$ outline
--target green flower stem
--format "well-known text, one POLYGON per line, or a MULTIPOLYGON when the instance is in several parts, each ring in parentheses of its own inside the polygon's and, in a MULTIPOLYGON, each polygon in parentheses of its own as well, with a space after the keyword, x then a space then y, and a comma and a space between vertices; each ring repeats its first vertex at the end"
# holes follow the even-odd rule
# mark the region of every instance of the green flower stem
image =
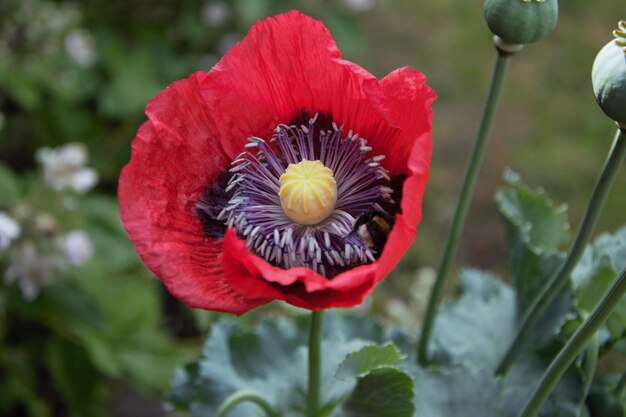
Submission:
POLYGON ((536 389, 519 417, 536 417, 542 406, 551 393, 562 376, 567 369, 607 319, 613 310, 621 300, 626 292, 626 269, 624 269, 614 281, 611 286, 589 316, 576 331, 549 366, 542 378, 541 382, 536 389))
POLYGON ((217 412, 216 417, 226 417, 231 410, 238 405, 245 402, 250 402, 256 405, 263 410, 268 417, 278 417, 278 415, 267 401, 254 392, 245 390, 237 391, 226 398, 220 407, 217 412))
POLYGON ((323 310, 318 311, 313 311, 311 317, 309 340, 309 364, 307 410, 307 417, 319 417, 320 407, 320 382, 321 360, 321 338, 323 323, 323 310))
POLYGON ((623 130, 618 129, 615 139, 604 166, 595 186, 591 199, 574 242, 566 259, 559 271, 547 282, 539 295, 525 312, 518 331, 496 371, 497 376, 505 374, 514 362, 515 358, 524 345, 529 333, 540 316, 555 298, 570 279, 570 274, 582 255, 599 217, 617 173, 626 155, 626 134, 623 130))
POLYGON ((586 398, 592 385, 596 370, 598 361, 600 346, 600 336, 599 332, 596 332, 590 341, 584 356, 583 367, 584 378, 585 382, 582 399, 586 398))
POLYGON ((622 375, 618 383, 615 388, 614 393, 616 398, 620 399, 624 393, 626 389, 626 370, 622 375))
POLYGON ((512 54, 497 49, 498 53, 482 118, 470 160, 465 172, 464 179, 442 258, 439 267, 435 283, 432 289, 418 345, 418 359, 421 365, 427 365, 429 361, 428 354, 428 345, 438 307, 446 281, 449 270, 456 253, 473 192, 480 168, 484 159, 487 143, 505 74, 512 54))

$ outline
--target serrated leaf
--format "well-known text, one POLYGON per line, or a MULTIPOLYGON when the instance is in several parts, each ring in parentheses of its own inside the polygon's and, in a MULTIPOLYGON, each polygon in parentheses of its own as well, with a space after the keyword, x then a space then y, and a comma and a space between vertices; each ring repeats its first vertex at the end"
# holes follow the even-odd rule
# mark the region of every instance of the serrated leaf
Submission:
POLYGON ((357 378, 363 377, 375 370, 379 368, 393 366, 400 362, 403 358, 403 356, 396 346, 391 343, 382 346, 374 345, 367 346, 356 352, 349 353, 344 361, 340 365, 336 373, 336 377, 340 379, 357 378))
MULTIPOLYGON (((558 249, 569 240, 568 233, 569 228, 565 206, 556 207, 543 190, 531 190, 522 184, 519 175, 509 172, 507 178, 510 187, 497 193, 496 200, 505 224, 509 248, 509 254, 513 283, 516 291, 517 313, 519 318, 538 296, 549 280, 557 273, 564 261, 566 255, 558 249)), ((571 286, 567 285, 537 321, 525 345, 525 349, 547 348, 557 338, 564 323, 571 318, 573 310, 573 299, 571 286)))
MULTIPOLYGON (((437 362, 453 365, 463 364, 480 368, 495 369, 510 344, 517 329, 517 314, 515 292, 495 275, 482 271, 470 269, 463 271, 459 279, 459 297, 443 306, 436 319, 431 348, 433 357, 437 362)), ((573 309, 573 297, 570 289, 566 288, 548 308, 531 332, 529 346, 525 349, 539 353, 541 349, 553 343, 558 337, 558 331, 573 309)))
POLYGON ((565 206, 556 207, 543 190, 532 190, 522 185, 518 176, 515 181, 509 180, 510 187, 497 193, 496 200, 500 212, 505 222, 513 280, 517 293, 518 304, 521 313, 529 306, 544 286, 546 281, 558 270, 565 256, 559 252, 559 247, 569 241, 569 228, 565 206))
POLYGON ((412 373, 415 383, 414 391, 416 397, 417 417, 450 417, 454 416, 475 417, 505 417, 496 401, 499 393, 499 385, 489 371, 457 367, 435 369, 433 368, 427 369, 415 367, 412 373))
MULTIPOLYGON (((518 361, 508 373, 502 382, 501 392, 502 404, 505 414, 514 417, 519 415, 542 378, 552 358, 544 358, 539 355, 532 355, 525 357, 518 361)), ((577 363, 573 363, 568 369, 558 383, 555 389, 542 407, 539 417, 578 417, 580 408, 584 402, 584 386, 582 373, 577 363)))
MULTIPOLYGON (((233 320, 221 320, 212 327, 201 356, 197 361, 177 370, 167 400, 176 408, 189 410, 191 417, 213 415, 226 396, 243 389, 256 392, 264 398, 285 417, 303 414, 302 406, 305 402, 307 382, 307 320, 288 321, 284 319, 262 321, 250 330, 242 330, 233 320)), ((359 350, 373 342, 360 339, 347 339, 345 335, 331 330, 349 325, 327 316, 322 347, 323 357, 321 377, 322 395, 321 402, 323 410, 331 410, 349 395, 356 386, 356 380, 338 380, 334 375, 339 365, 349 353, 359 350)), ((229 416, 253 416, 253 407, 243 405, 233 410, 229 416)))
POLYGON ((509 188, 497 193, 496 199, 501 213, 514 227, 516 233, 523 233, 524 238, 533 249, 544 250, 555 249, 569 240, 569 227, 565 206, 556 207, 543 189, 532 190, 524 186, 518 179, 514 182, 509 182, 509 188))
POLYGON ((505 285, 494 275, 476 270, 465 270, 461 275, 459 282, 460 294, 459 298, 443 306, 437 317, 433 334, 433 355, 436 360, 450 364, 471 363, 481 367, 495 368, 512 338, 516 318, 515 295, 511 288, 505 285))
POLYGON ((343 414, 347 417, 412 417, 415 410, 413 402, 413 381, 409 375, 395 368, 380 368, 374 370, 358 380, 356 388, 342 408, 343 414))
MULTIPOLYGON (((592 245, 588 245, 582 257, 572 273, 572 279, 576 295, 576 306, 581 313, 587 314, 595 307, 616 276, 626 265, 626 226, 613 235, 607 234, 600 235, 592 245)), ((605 341, 616 341, 626 336, 626 300, 622 300, 607 320, 606 327, 610 331, 611 339, 605 341)))
MULTIPOLYGON (((514 367, 504 380, 497 378, 490 371, 460 366, 435 369, 414 368, 412 372, 415 382, 417 417, 449 417, 461 415, 465 417, 518 417, 528 399, 538 384, 547 365, 536 359, 519 363, 514 367)), ((582 399, 582 383, 576 369, 572 368, 561 381, 540 412, 539 417, 577 417, 582 399)))
MULTIPOLYGON (((510 287, 491 274, 475 270, 464 271, 460 281, 460 297, 442 308, 433 333, 435 358, 441 360, 440 367, 426 369, 414 367, 411 372, 415 381, 415 393, 417 400, 417 416, 432 417, 447 417, 459 415, 466 417, 517 417, 531 393, 539 382, 553 355, 545 357, 539 349, 542 345, 533 340, 523 357, 509 372, 504 380, 494 376, 494 369, 516 330, 514 293, 510 287)), ((583 395, 583 382, 576 363, 567 374, 542 411, 541 416, 576 417, 583 395)), ((546 313, 561 316, 571 309, 571 294, 563 293, 546 313)), ((559 347, 559 339, 551 335, 551 342, 559 347)), ((554 322, 547 326, 554 326, 554 322)))

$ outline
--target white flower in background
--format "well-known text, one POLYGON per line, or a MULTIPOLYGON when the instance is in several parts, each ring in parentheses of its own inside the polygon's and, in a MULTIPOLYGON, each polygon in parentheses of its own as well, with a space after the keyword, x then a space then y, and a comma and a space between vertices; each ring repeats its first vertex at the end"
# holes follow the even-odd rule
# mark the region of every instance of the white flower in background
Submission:
POLYGON ((395 298, 391 298, 385 303, 385 308, 388 315, 397 320, 401 322, 408 316, 410 316, 410 311, 408 307, 402 300, 395 298))
POLYGON ((201 14, 203 23, 207 26, 215 28, 220 26, 227 21, 230 17, 231 13, 229 8, 224 2, 220 1, 214 1, 210 2, 206 2, 202 7, 201 14))
POLYGON ((85 231, 79 230, 75 230, 66 234, 63 239, 62 245, 63 251, 69 262, 76 266, 81 265, 91 258, 94 252, 93 244, 89 236, 85 231))
POLYGON ((368 11, 372 9, 376 6, 376 0, 343 0, 344 4, 351 9, 356 12, 364 12, 368 11))
POLYGON ((87 161, 87 151, 85 145, 78 143, 71 143, 53 149, 49 148, 43 148, 37 151, 37 158, 41 164, 43 169, 45 183, 58 191, 66 189, 70 189, 79 193, 84 193, 92 188, 96 185, 98 177, 95 169, 83 167, 87 161))
POLYGON ((96 55, 93 36, 88 31, 81 29, 70 31, 65 37, 64 42, 65 49, 70 58, 82 67, 90 67, 95 61, 96 55))
POLYGON ((10 245, 11 241, 16 239, 19 237, 21 229, 18 223, 4 212, 0 211, 0 250, 4 250, 10 245))
POLYGON ((21 244, 15 254, 5 272, 4 279, 5 284, 9 285, 16 282, 26 300, 32 300, 36 298, 39 293, 42 286, 50 279, 52 272, 59 268, 59 258, 53 256, 42 254, 38 254, 35 246, 33 242, 27 241, 21 244))
POLYGON ((51 236, 56 234, 59 228, 58 222, 53 216, 49 214, 44 212, 39 212, 34 217, 34 224, 36 232, 41 234, 45 236, 51 236))

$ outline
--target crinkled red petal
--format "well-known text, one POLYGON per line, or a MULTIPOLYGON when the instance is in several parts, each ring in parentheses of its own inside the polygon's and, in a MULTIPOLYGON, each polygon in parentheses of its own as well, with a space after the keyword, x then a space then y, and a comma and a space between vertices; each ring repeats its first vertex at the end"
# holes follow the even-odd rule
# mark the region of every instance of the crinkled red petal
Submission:
POLYGON ((256 136, 266 139, 272 135, 276 126, 281 123, 289 124, 305 109, 312 113, 330 113, 337 125, 344 125, 368 140, 378 154, 387 152, 386 167, 392 170, 404 166, 407 154, 402 155, 393 139, 397 136, 398 130, 389 118, 387 98, 382 94, 376 78, 358 65, 341 59, 340 51, 323 23, 296 11, 261 20, 255 24, 244 39, 232 48, 228 52, 210 72, 202 84, 202 96, 220 116, 216 122, 225 135, 223 140, 232 156, 239 154, 247 136, 256 136))
POLYGON ((377 281, 383 279, 397 264, 402 256, 412 243, 416 235, 416 229, 422 218, 422 206, 427 183, 429 177, 432 152, 432 119, 433 115, 431 106, 437 95, 425 83, 426 79, 424 75, 408 67, 404 67, 394 71, 379 82, 385 96, 395 99, 390 100, 391 108, 396 123, 402 127, 398 140, 402 145, 408 157, 407 164, 404 171, 408 176, 404 182, 401 205, 401 214, 397 215, 396 222, 378 262, 380 267, 377 273, 377 281))
POLYGON ((221 243, 207 239, 200 222, 194 212, 195 203, 208 184, 216 179, 229 161, 221 151, 215 147, 217 132, 206 107, 199 96, 198 84, 205 75, 197 72, 187 80, 175 82, 149 103, 146 112, 150 120, 143 124, 133 143, 132 159, 122 172, 119 183, 120 212, 125 227, 141 258, 155 274, 163 280, 170 292, 191 306, 201 308, 240 314, 267 301, 254 296, 237 293, 224 279, 221 257, 221 243))
POLYGON ((317 282, 317 276, 327 283, 332 282, 320 276, 308 268, 294 268, 286 270, 274 266, 249 251, 243 240, 237 238, 233 229, 229 228, 224 239, 224 248, 223 258, 226 278, 236 291, 244 293, 253 293, 263 297, 282 300, 299 307, 314 310, 336 307, 350 307, 360 304, 375 285, 373 273, 363 277, 368 279, 360 279, 358 285, 342 291, 328 288, 318 283, 311 285, 310 278, 317 282))
POLYGON ((359 304, 378 282, 386 276, 397 264, 416 236, 416 228, 421 219, 422 202, 428 177, 432 149, 431 140, 432 116, 431 104, 435 97, 434 92, 425 85, 425 76, 409 68, 403 68, 392 73, 380 82, 383 93, 390 98, 390 115, 401 128, 395 141, 409 147, 406 152, 409 156, 405 167, 401 170, 408 175, 403 185, 402 214, 399 214, 380 259, 374 263, 353 268, 329 280, 307 268, 294 268, 287 270, 275 267, 246 249, 244 241, 237 238, 234 232, 228 233, 224 241, 225 258, 228 262, 245 264, 245 268, 240 268, 237 280, 231 279, 231 284, 241 291, 246 289, 264 287, 271 294, 290 303, 307 308, 318 309, 333 302, 341 299, 341 306, 351 306, 359 304), (248 271, 248 275, 244 278, 244 271, 248 271), (276 292, 282 286, 281 293, 276 292))

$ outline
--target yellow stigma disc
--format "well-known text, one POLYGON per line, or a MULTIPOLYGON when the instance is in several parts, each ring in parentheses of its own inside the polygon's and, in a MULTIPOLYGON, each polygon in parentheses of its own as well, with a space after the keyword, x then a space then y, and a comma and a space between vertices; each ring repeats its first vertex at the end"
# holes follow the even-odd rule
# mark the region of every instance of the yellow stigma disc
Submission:
POLYGON ((328 217, 334 209, 337 201, 337 188, 332 170, 324 166, 320 160, 310 161, 305 159, 296 164, 290 164, 279 179, 280 188, 279 195, 284 212, 292 221, 304 225, 311 225, 319 223, 328 217))

